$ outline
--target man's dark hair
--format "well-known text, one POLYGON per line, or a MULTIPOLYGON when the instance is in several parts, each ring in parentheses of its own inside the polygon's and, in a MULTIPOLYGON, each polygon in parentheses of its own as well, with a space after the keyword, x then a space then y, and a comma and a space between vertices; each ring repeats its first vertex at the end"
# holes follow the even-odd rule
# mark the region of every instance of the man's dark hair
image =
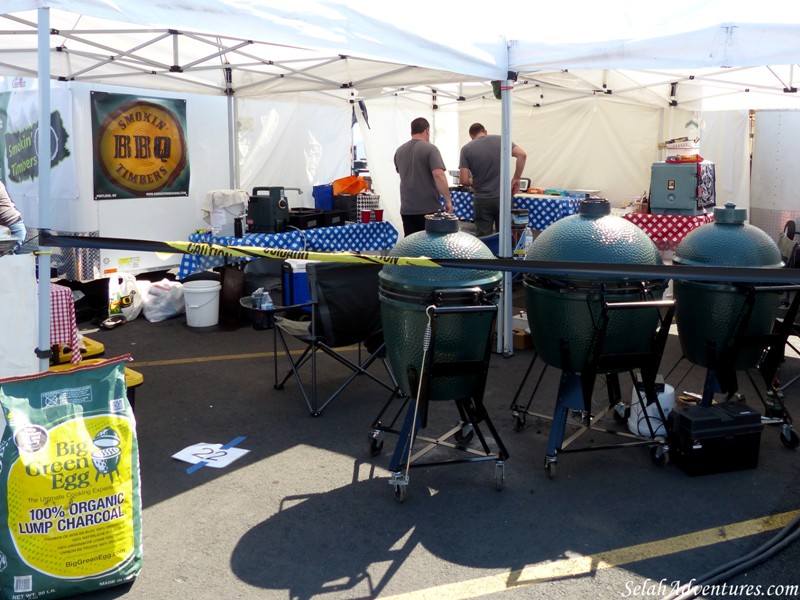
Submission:
POLYGON ((411 122, 411 135, 419 134, 422 133, 430 127, 429 123, 426 119, 422 117, 418 117, 411 122))
POLYGON ((470 137, 474 137, 478 134, 486 131, 484 127, 481 123, 477 122, 472 124, 469 129, 469 133, 470 137))

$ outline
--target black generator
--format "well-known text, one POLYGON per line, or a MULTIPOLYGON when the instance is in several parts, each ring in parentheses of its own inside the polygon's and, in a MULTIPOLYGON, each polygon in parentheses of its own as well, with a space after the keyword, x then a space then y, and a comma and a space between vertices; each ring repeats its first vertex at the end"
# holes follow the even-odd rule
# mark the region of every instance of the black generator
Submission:
POLYGON ((287 228, 290 213, 287 200, 285 196, 283 187, 255 187, 249 199, 246 220, 248 233, 266 233, 271 234, 285 232, 287 228))

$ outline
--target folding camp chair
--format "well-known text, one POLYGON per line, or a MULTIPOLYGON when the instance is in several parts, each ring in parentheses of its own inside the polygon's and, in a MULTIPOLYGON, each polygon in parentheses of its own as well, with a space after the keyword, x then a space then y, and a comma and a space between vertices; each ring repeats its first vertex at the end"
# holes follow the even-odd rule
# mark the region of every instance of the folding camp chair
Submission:
POLYGON ((359 265, 331 262, 309 263, 306 271, 310 297, 310 302, 290 306, 276 307, 275 336, 281 343, 291 367, 282 380, 278 383, 277 348, 275 358, 275 388, 280 389, 294 375, 311 415, 318 416, 359 375, 365 375, 393 393, 400 395, 398 384, 385 358, 378 289, 380 265, 359 265), (317 351, 321 351, 352 371, 348 378, 329 396, 320 402, 318 398, 317 379, 317 351), (299 358, 293 358, 286 336, 302 341, 306 346, 299 358), (388 375, 388 382, 370 373, 367 369, 377 360, 381 361, 388 375), (302 308, 311 308, 310 320, 298 321, 286 318, 302 308), (310 363, 310 393, 302 381, 301 368, 310 363), (358 359, 354 361, 343 354, 343 348, 357 344, 358 359))
MULTIPOLYGON (((779 234, 778 245, 782 260, 785 268, 800 268, 800 239, 795 237, 796 226, 794 220, 788 220, 784 226, 783 231, 779 234)), ((800 323, 795 319, 793 323, 785 325, 788 329, 788 337, 785 344, 796 353, 800 354, 800 350, 790 341, 791 337, 800 337, 800 323)), ((793 293, 787 293, 780 303, 778 314, 778 322, 775 326, 780 326, 791 303, 793 293)), ((800 379, 800 376, 796 376, 791 379, 782 385, 778 385, 780 393, 800 379)))

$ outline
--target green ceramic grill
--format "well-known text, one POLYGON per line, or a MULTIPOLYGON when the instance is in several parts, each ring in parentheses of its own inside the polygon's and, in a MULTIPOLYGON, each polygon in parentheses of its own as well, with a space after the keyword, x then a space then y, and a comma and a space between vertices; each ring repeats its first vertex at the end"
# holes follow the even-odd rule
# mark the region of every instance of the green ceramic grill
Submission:
MULTIPOLYGON (((383 328, 388 360, 404 392, 415 397, 418 389, 411 389, 422 365, 424 335, 428 319, 426 312, 427 306, 471 306, 483 301, 497 302, 497 291, 502 277, 498 270, 420 267, 386 265, 381 269, 379 288, 383 328)), ((390 252, 390 256, 472 259, 494 259, 493 253, 480 239, 459 230, 458 218, 445 213, 426 215, 426 229, 403 238, 390 252)), ((494 323, 494 315, 465 313, 453 315, 438 325, 436 332, 436 356, 430 357, 433 362, 482 360, 494 323)), ((469 396, 474 383, 474 377, 468 376, 439 377, 432 381, 428 394, 429 400, 449 400, 469 396)))
MULTIPOLYGON (((527 313, 534 345, 540 357, 548 364, 570 372, 581 372, 586 364, 604 302, 625 302, 661 299, 665 285, 664 281, 641 282, 611 277, 598 279, 577 276, 559 279, 531 274, 524 277, 527 313)), ((611 214, 609 201, 603 198, 590 197, 581 201, 579 213, 559 220, 543 231, 531 246, 525 258, 533 261, 660 265, 662 261, 656 246, 639 227, 620 217, 611 214)), ((620 354, 646 351, 658 325, 658 314, 654 311, 610 311, 602 354, 620 354)))
MULTIPOLYGON (((746 307, 747 286, 730 284, 675 280, 674 284, 676 305, 675 317, 683 353, 691 363, 710 368, 734 338, 738 323, 750 313, 744 335, 771 334, 781 295, 776 292, 757 292, 751 312, 746 307)), ((763 231, 746 223, 747 211, 729 203, 722 207, 716 207, 714 211, 715 222, 706 224, 691 231, 677 247, 673 260, 677 265, 763 268, 781 268, 782 262, 779 249, 773 240, 763 231)), ((757 365, 761 352, 760 347, 740 350, 736 363, 737 371, 757 365)))

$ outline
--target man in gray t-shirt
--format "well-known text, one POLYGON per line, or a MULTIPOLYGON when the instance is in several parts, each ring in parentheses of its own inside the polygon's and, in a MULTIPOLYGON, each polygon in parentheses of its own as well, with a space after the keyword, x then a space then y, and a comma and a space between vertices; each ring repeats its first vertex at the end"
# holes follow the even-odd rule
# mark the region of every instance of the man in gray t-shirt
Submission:
POLYGON ((445 197, 445 211, 453 213, 453 206, 443 160, 437 147, 430 142, 430 125, 425 118, 420 117, 413 120, 411 124, 411 139, 396 150, 394 157, 395 167, 400 176, 400 210, 405 236, 425 229, 424 215, 440 211, 442 207, 440 197, 445 197))
MULTIPOLYGON (((469 130, 471 141, 462 147, 459 160, 460 176, 459 180, 462 185, 470 185, 473 189, 474 218, 476 226, 476 236, 481 237, 488 236, 499 229, 499 207, 501 156, 501 137, 497 135, 489 135, 482 124, 474 123, 469 130)), ((527 156, 524 150, 512 142, 511 155, 517 160, 511 184, 511 192, 512 196, 519 191, 520 180, 526 161, 527 156)))

